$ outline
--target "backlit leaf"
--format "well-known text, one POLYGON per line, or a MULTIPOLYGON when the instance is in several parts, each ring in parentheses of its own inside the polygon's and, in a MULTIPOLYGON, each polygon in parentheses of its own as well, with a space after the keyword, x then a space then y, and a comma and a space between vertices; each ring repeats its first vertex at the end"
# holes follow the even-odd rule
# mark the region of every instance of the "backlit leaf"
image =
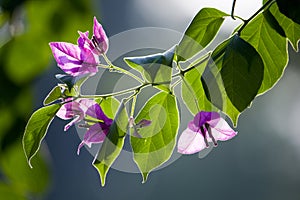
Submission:
POLYGON ((141 138, 133 136, 130 137, 130 140, 134 155, 134 159, 143 177, 143 182, 145 182, 150 172, 156 168, 160 166, 170 158, 173 152, 176 142, 177 133, 179 125, 179 115, 175 98, 174 96, 165 92, 161 92, 153 96, 149 100, 141 110, 134 121, 138 122, 144 119, 152 121, 150 126, 144 127, 139 130, 139 134, 141 138))
POLYGON ((190 58, 196 54, 208 45, 213 39, 217 33, 224 20, 224 18, 227 14, 214 8, 202 8, 193 19, 191 23, 188 27, 176 50, 177 62, 186 60, 190 58))
POLYGON ((59 86, 55 86, 49 93, 46 97, 43 103, 45 105, 51 104, 53 102, 59 99, 60 97, 61 99, 61 88, 59 86))
POLYGON ((275 3, 270 7, 270 11, 274 16, 278 22, 279 24, 283 29, 285 33, 287 38, 288 38, 292 45, 296 52, 297 50, 298 52, 298 43, 300 39, 300 25, 296 23, 281 13, 280 12, 276 3, 275 3))
POLYGON ((281 36, 275 29, 271 27, 267 20, 265 14, 261 13, 250 22, 241 33, 241 38, 251 44, 257 51, 260 55, 264 63, 264 76, 262 84, 259 93, 262 94, 273 87, 281 77, 285 68, 287 64, 288 59, 287 54, 287 42, 286 38, 281 36))
POLYGON ((125 62, 132 68, 140 72, 145 80, 150 83, 151 83, 158 88, 164 90, 168 91, 169 89, 169 85, 171 81, 172 66, 175 47, 174 47, 169 50, 165 52, 146 56, 136 57, 128 57, 124 58, 125 62), (159 85, 156 86, 156 84, 161 84, 159 85))
POLYGON ((260 87, 262 83, 264 72, 264 65, 262 60, 260 56, 256 50, 250 44, 246 42, 237 35, 234 35, 229 41, 225 49, 224 55, 222 59, 222 67, 220 71, 222 79, 225 89, 227 95, 234 106, 241 112, 247 108, 250 104, 257 94, 260 87))
POLYGON ((31 160, 33 157, 38 151, 40 147, 41 143, 47 132, 47 130, 56 113, 60 107, 62 105, 56 104, 54 104, 49 106, 43 107, 34 112, 30 118, 25 129, 25 131, 22 142, 23 142, 23 148, 29 165, 32 167, 31 162, 31 160))
POLYGON ((106 180, 106 176, 111 166, 119 155, 120 154, 123 147, 128 125, 128 117, 124 103, 122 102, 120 106, 113 122, 109 130, 108 134, 101 147, 96 158, 95 159, 93 163, 93 165, 97 170, 100 176, 101 181, 101 185, 104 186, 106 180))
MULTIPOLYGON (((205 93, 206 84, 208 80, 207 79, 203 80, 201 80, 206 66, 209 59, 206 57, 202 62, 191 64, 190 67, 195 67, 185 73, 184 74, 182 84, 182 98, 185 104, 190 111, 191 113, 195 115, 197 113, 201 110, 207 111, 211 111, 215 108, 214 107, 210 101, 208 99, 205 93)), ((211 93, 216 92, 217 92, 215 89, 214 91, 210 91, 211 93)), ((213 101, 215 100, 213 96, 213 101)))

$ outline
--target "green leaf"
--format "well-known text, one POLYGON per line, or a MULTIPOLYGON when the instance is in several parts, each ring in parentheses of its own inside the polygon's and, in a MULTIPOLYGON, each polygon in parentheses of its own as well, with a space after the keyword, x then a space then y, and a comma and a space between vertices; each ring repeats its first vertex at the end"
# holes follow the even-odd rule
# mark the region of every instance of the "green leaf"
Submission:
POLYGON ((49 93, 46 97, 43 103, 45 105, 51 104, 52 103, 62 97, 61 90, 62 89, 58 86, 55 86, 49 93))
POLYGON ((210 57, 206 57, 202 61, 195 64, 191 64, 188 68, 193 67, 192 69, 184 73, 182 85, 182 98, 185 104, 190 111, 194 115, 200 111, 200 110, 211 111, 215 108, 214 107, 207 97, 205 93, 206 83, 205 85, 205 80, 201 80, 203 75, 204 71, 209 59, 208 58, 210 57))
POLYGON ((185 61, 186 59, 190 58, 196 54, 208 45, 213 39, 219 30, 224 20, 224 17, 229 15, 225 13, 214 8, 203 8, 196 15, 187 29, 176 50, 177 62, 181 61, 185 61))
POLYGON ((23 147, 29 166, 32 167, 31 162, 31 160, 33 157, 38 151, 40 147, 41 143, 47 132, 47 130, 56 113, 60 107, 62 105, 56 104, 52 104, 54 105, 47 106, 39 109, 33 113, 28 122, 26 126, 22 142, 23 143, 23 147))
POLYGON ((273 87, 281 77, 285 68, 287 64, 288 59, 287 54, 287 42, 286 38, 281 36, 268 22, 265 15, 261 13, 250 22, 242 31, 240 37, 252 45, 257 51, 260 55, 264 63, 264 76, 262 84, 259 93, 262 94, 273 87))
POLYGON ((280 12, 297 23, 300 24, 300 13, 299 15, 300 7, 300 1, 298 0, 287 0, 289 1, 283 0, 276 0, 277 3, 279 8, 280 12))
POLYGON ((109 118, 114 119, 120 105, 120 103, 116 98, 112 97, 108 97, 104 99, 102 99, 98 102, 106 116, 109 118))
POLYGON ((67 86, 68 91, 67 90, 66 92, 66 96, 69 91, 69 95, 73 95, 79 93, 79 90, 81 86, 88 78, 88 76, 84 75, 83 75, 76 77, 66 74, 56 74, 55 76, 59 81, 67 86))
POLYGON ((264 72, 264 65, 262 60, 260 56, 256 50, 250 44, 241 39, 236 33, 229 41, 225 49, 224 56, 220 59, 222 59, 221 75, 225 89, 227 95, 234 106, 241 112, 247 108, 250 104, 257 94, 260 87, 262 83, 264 72))
POLYGON ((131 136, 130 140, 134 155, 134 159, 143 177, 143 182, 145 182, 150 172, 161 165, 168 160, 171 156, 175 146, 176 142, 177 133, 179 125, 179 115, 177 107, 176 100, 174 96, 165 92, 161 92, 150 98, 146 104, 141 110, 135 119, 137 123, 143 119, 151 120, 152 122, 150 126, 144 127, 139 130, 139 134, 140 134, 142 138, 131 136))
POLYGON ((61 83, 66 84, 69 90, 71 90, 72 89, 76 82, 77 79, 78 81, 77 77, 72 76, 67 74, 56 74, 55 76, 61 83))
MULTIPOLYGON (((249 106, 251 102, 255 97, 257 93, 263 78, 264 67, 260 56, 252 46, 241 39, 237 34, 233 36, 216 47, 211 56, 211 59, 206 68, 213 74, 214 77, 207 87, 218 91, 222 96, 222 106, 216 105, 215 102, 211 102, 226 114, 226 115, 230 117, 235 126, 236 126, 238 118, 241 112, 249 106)), ((208 96, 207 91, 205 96, 208 96)), ((213 91, 212 89, 208 91, 213 91)))
POLYGON ((120 106, 113 122, 109 130, 108 134, 101 147, 98 153, 97 157, 93 163, 93 165, 97 170, 100 176, 101 181, 101 185, 104 186, 105 184, 106 176, 111 166, 119 155, 120 154, 123 147, 126 134, 128 125, 128 116, 126 110, 126 108, 123 102, 121 102, 120 106))
POLYGON ((298 43, 300 39, 300 25, 294 22, 290 19, 281 13, 280 12, 276 3, 275 3, 270 7, 270 11, 276 19, 281 27, 282 27, 286 35, 293 47, 295 51, 298 51, 298 43))
POLYGON ((172 66, 175 48, 175 46, 167 51, 160 53, 146 56, 136 57, 128 57, 124 58, 124 61, 132 68, 140 72, 143 77, 148 83, 152 83, 157 88, 162 90, 169 91, 169 87, 171 80, 172 66))
POLYGON ((233 105, 227 95, 224 86, 222 78, 220 73, 221 67, 222 69, 223 58, 225 54, 226 48, 230 41, 230 39, 228 39, 223 42, 217 46, 214 50, 208 63, 207 62, 206 70, 214 77, 204 85, 203 83, 204 89, 204 91, 207 98, 211 103, 219 109, 223 111, 231 120, 236 127, 238 119, 240 113, 233 105), (211 99, 211 94, 216 94, 211 99), (218 101, 218 96, 221 96, 218 101))

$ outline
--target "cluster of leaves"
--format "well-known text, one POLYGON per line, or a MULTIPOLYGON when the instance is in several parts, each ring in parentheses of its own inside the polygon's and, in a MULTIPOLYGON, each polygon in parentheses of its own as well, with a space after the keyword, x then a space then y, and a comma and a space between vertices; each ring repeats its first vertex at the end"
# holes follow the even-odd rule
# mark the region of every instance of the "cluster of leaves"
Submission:
MULTIPOLYGON (((264 93, 273 87, 281 77, 287 64, 288 58, 287 45, 289 41, 294 49, 298 50, 298 42, 300 35, 299 15, 295 14, 300 8, 299 3, 294 0, 286 3, 281 0, 270 0, 265 2, 263 6, 247 20, 242 19, 242 24, 235 29, 230 37, 216 47, 213 51, 201 56, 208 44, 214 39, 226 17, 230 17, 230 15, 213 8, 203 8, 193 19, 180 42, 168 51, 142 57, 128 57, 124 59, 128 66, 135 70, 140 75, 137 79, 141 84, 131 89, 122 92, 95 97, 106 115, 114 119, 106 137, 95 159, 93 164, 100 174, 102 185, 104 185, 107 172, 123 149, 125 137, 130 130, 130 120, 126 106, 131 99, 135 100, 143 89, 148 86, 157 88, 157 93, 150 98, 135 117, 132 111, 130 115, 137 122, 146 119, 152 121, 151 125, 138 130, 140 137, 129 134, 134 159, 143 177, 143 181, 147 180, 149 173, 160 166, 170 158, 175 148, 179 125, 179 111, 176 100, 179 96, 174 93, 174 87, 181 82, 182 98, 185 104, 192 114, 196 115, 199 111, 221 111, 229 117, 236 126, 239 115, 250 106, 255 97, 264 93), (133 94, 119 102, 114 96, 132 91, 133 94)), ((75 81, 72 77, 68 80, 59 78, 68 90, 62 90, 57 87, 53 89, 45 100, 45 104, 54 103, 36 111, 28 122, 23 139, 24 150, 29 162, 38 150, 50 123, 63 103, 57 99, 76 98, 92 98, 91 96, 85 97, 80 94, 80 87, 83 81, 75 81)), ((104 69, 114 70, 129 75, 131 73, 112 65, 104 69)), ((132 110, 134 110, 135 103, 132 103, 132 110)))

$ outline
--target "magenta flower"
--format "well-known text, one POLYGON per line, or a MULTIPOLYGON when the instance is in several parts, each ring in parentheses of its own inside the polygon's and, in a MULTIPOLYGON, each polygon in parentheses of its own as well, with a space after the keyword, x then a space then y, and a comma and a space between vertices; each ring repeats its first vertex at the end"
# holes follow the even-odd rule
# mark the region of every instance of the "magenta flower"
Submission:
POLYGON ((81 46, 85 46, 85 47, 90 49, 94 54, 99 55, 105 54, 107 51, 109 46, 109 42, 106 34, 101 24, 97 21, 96 17, 94 17, 94 24, 93 31, 93 35, 91 41, 89 38, 89 33, 88 31, 84 33, 80 32, 81 31, 78 32, 80 36, 78 40, 78 44, 81 46))
POLYGON ((192 154, 200 151, 205 148, 209 147, 209 142, 213 142, 216 147, 217 145, 217 141, 224 141, 228 140, 232 138, 237 134, 228 124, 224 119, 220 117, 219 113, 215 112, 207 112, 201 111, 195 116, 193 120, 189 122, 188 127, 181 135, 178 142, 178 152, 184 154, 192 154))
POLYGON ((150 126, 152 122, 152 121, 144 119, 143 119, 136 124, 135 125, 134 117, 131 116, 129 120, 129 127, 132 128, 133 128, 134 132, 133 131, 133 136, 140 138, 142 138, 140 134, 139 133, 139 129, 145 127, 150 126))
POLYGON ((56 114, 59 118, 66 120, 72 119, 73 120, 66 125, 65 124, 64 131, 66 131, 73 125, 84 119, 89 108, 90 107, 96 104, 99 105, 93 100, 85 99, 81 99, 81 100, 69 102, 62 105, 62 106, 56 114))
POLYGON ((99 58, 93 54, 93 52, 89 49, 81 45, 78 46, 70 43, 62 42, 51 42, 49 44, 57 64, 64 72, 73 76, 77 76, 85 74, 89 74, 94 75, 98 70, 97 66, 99 62, 99 58))
POLYGON ((96 119, 98 119, 99 122, 89 127, 87 132, 85 134, 83 140, 79 145, 78 148, 77 153, 79 156, 80 150, 84 145, 86 145, 90 148, 92 144, 101 143, 102 143, 106 137, 109 131, 109 129, 113 121, 113 120, 107 117, 104 113, 101 108, 98 104, 93 104, 86 112, 86 114, 96 119))

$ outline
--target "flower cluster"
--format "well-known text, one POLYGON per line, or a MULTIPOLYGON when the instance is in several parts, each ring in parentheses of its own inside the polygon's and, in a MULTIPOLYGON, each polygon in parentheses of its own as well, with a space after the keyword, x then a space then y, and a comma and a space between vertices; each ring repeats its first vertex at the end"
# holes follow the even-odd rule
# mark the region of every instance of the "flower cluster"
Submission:
POLYGON ((108 39, 104 30, 102 26, 94 16, 94 24, 92 40, 88 38, 89 33, 88 31, 84 33, 79 32, 79 37, 76 45, 70 43, 64 42, 52 42, 49 44, 55 59, 58 65, 64 72, 73 76, 76 76, 88 74, 93 75, 98 72, 99 56, 105 53, 108 49, 108 39))
POLYGON ((84 136, 83 141, 79 144, 77 153, 79 154, 81 147, 85 144, 90 147, 94 143, 102 143, 104 140, 108 132, 113 120, 107 117, 101 108, 98 103, 93 100, 87 99, 77 100, 68 102, 63 105, 59 110, 56 115, 61 119, 68 120, 72 119, 72 121, 67 124, 64 129, 66 131, 73 125, 82 121, 86 122, 84 124, 80 124, 80 126, 88 129, 84 136))
MULTIPOLYGON (((78 31, 79 37, 77 41, 77 45, 65 42, 53 42, 49 43, 51 49, 58 66, 66 73, 75 77, 87 74, 91 76, 98 72, 99 57, 107 52, 108 48, 108 39, 102 26, 94 16, 94 23, 92 40, 88 38, 89 32, 87 31, 83 33, 78 31)), ((56 115, 60 118, 66 120, 72 120, 65 126, 64 130, 66 131, 73 125, 83 120, 85 124, 80 124, 81 127, 87 128, 87 131, 84 136, 83 141, 79 144, 77 153, 79 154, 81 147, 85 145, 90 147, 94 143, 99 143, 103 142, 108 132, 113 120, 106 116, 97 102, 91 99, 78 99, 74 100, 71 96, 67 98, 63 99, 63 104, 56 115)))

